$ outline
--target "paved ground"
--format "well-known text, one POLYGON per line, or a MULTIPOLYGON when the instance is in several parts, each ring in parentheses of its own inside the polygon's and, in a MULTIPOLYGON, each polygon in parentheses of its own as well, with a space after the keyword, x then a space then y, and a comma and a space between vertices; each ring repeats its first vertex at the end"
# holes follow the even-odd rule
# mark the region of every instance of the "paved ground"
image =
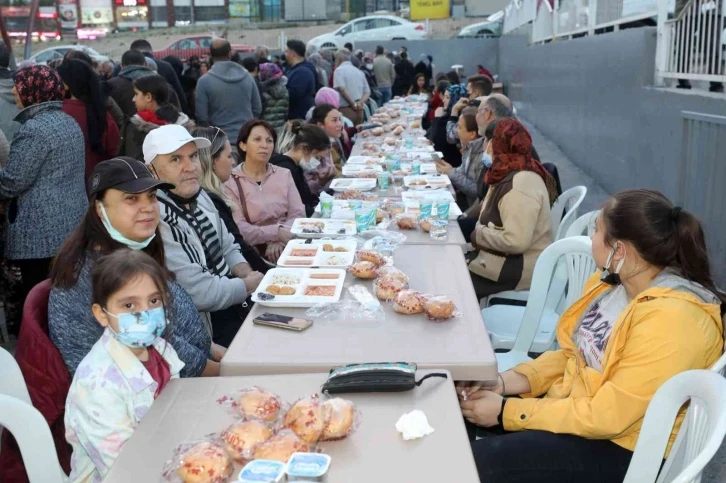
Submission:
MULTIPOLYGON (((557 145, 545 137, 531 124, 523 121, 532 136, 534 144, 543 162, 550 162, 557 165, 561 180, 563 191, 579 184, 588 187, 588 192, 579 212, 584 213, 593 210, 598 209, 602 202, 606 200, 609 195, 595 180, 586 174, 564 155, 557 145)), ((726 442, 714 457, 703 473, 702 483, 718 483, 726 481, 726 442)))

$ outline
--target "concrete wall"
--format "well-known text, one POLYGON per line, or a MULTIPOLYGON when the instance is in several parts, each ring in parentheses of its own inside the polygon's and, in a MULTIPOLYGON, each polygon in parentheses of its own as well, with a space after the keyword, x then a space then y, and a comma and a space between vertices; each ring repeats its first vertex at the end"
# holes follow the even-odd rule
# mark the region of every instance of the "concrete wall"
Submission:
POLYGON ((424 53, 432 56, 436 72, 446 72, 450 70, 452 65, 460 64, 464 66, 463 72, 467 75, 474 75, 476 71, 476 65, 481 64, 493 72, 498 72, 498 39, 453 39, 445 40, 417 40, 378 42, 355 42, 354 49, 361 49, 365 52, 375 52, 376 45, 382 45, 390 51, 399 51, 402 44, 408 48, 409 58, 414 64, 418 62, 420 54, 424 53))
MULTIPOLYGON (((505 36, 500 39, 499 73, 520 115, 534 124, 543 134, 556 143, 569 158, 610 192, 636 187, 659 189, 676 203, 695 212, 705 223, 712 260, 718 268, 717 278, 726 283, 726 215, 720 194, 726 179, 716 179, 715 189, 710 189, 714 178, 724 178, 721 167, 726 160, 726 148, 700 141, 698 177, 703 181, 699 190, 697 183, 684 188, 683 180, 695 175, 684 155, 684 112, 726 116, 726 97, 695 90, 691 92, 652 88, 656 38, 654 28, 639 28, 584 38, 530 46, 524 37, 505 36), (721 209, 709 209, 716 203, 721 209)), ((704 129, 717 129, 714 124, 704 129)))

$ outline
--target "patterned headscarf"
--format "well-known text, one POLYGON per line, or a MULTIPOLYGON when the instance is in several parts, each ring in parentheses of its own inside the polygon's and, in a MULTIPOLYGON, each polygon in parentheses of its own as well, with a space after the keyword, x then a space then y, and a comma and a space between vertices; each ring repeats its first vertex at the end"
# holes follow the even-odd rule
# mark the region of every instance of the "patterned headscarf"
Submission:
POLYGON ((453 107, 461 98, 467 95, 466 89, 463 85, 457 84, 452 84, 447 90, 450 96, 450 100, 448 105, 447 112, 450 115, 453 107))
POLYGON ((36 65, 19 69, 14 76, 14 83, 21 101, 25 108, 36 104, 53 101, 62 101, 65 95, 65 91, 63 83, 58 73, 54 70, 44 65, 36 65))
POLYGON ((272 63, 264 63, 259 66, 259 78, 261 82, 273 79, 277 79, 283 76, 283 72, 276 64, 272 63))
POLYGON ((532 140, 530 135, 524 126, 517 120, 513 118, 505 118, 498 121, 491 141, 493 162, 491 168, 486 172, 484 180, 488 186, 500 182, 512 172, 521 171, 531 171, 539 175, 544 181, 549 196, 550 206, 557 199, 556 181, 543 165, 531 156, 532 140))

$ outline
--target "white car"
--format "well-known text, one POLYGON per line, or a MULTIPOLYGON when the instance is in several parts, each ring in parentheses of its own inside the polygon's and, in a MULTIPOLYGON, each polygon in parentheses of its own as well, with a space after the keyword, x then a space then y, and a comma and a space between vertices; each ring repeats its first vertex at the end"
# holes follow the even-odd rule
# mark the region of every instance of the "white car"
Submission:
POLYGON ((31 56, 28 60, 31 60, 39 64, 45 65, 49 62, 55 59, 63 59, 67 52, 71 50, 78 50, 82 51, 88 55, 94 60, 98 62, 105 62, 109 60, 109 57, 101 54, 94 49, 83 45, 68 45, 64 46, 58 46, 45 49, 31 56))
POLYGON ((500 37, 502 33, 504 18, 504 11, 500 11, 489 16, 486 21, 474 24, 472 24, 462 28, 457 35, 458 38, 473 38, 496 37, 500 37))
POLYGON ((307 45, 312 45, 321 49, 342 49, 346 43, 351 43, 355 46, 355 42, 365 41, 410 40, 418 40, 427 38, 424 24, 411 22, 402 18, 386 15, 376 15, 359 18, 347 23, 333 32, 316 37, 309 41, 307 45))

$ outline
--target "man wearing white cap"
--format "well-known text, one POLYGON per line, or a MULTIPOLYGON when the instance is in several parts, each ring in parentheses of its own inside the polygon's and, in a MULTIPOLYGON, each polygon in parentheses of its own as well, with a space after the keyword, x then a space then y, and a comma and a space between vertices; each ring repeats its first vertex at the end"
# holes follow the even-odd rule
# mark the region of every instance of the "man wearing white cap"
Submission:
POLYGON ((213 329, 213 339, 215 343, 227 347, 231 342, 249 310, 246 300, 262 279, 262 274, 252 270, 223 222, 211 199, 202 189, 200 182, 202 170, 198 154, 199 148, 209 147, 211 143, 207 138, 193 138, 186 129, 179 125, 164 125, 150 132, 144 140, 143 149, 144 160, 158 179, 176 185, 173 189, 158 190, 157 195, 160 205, 161 222, 160 226, 168 268, 174 272, 178 282, 188 293, 200 312, 210 312, 213 329))

